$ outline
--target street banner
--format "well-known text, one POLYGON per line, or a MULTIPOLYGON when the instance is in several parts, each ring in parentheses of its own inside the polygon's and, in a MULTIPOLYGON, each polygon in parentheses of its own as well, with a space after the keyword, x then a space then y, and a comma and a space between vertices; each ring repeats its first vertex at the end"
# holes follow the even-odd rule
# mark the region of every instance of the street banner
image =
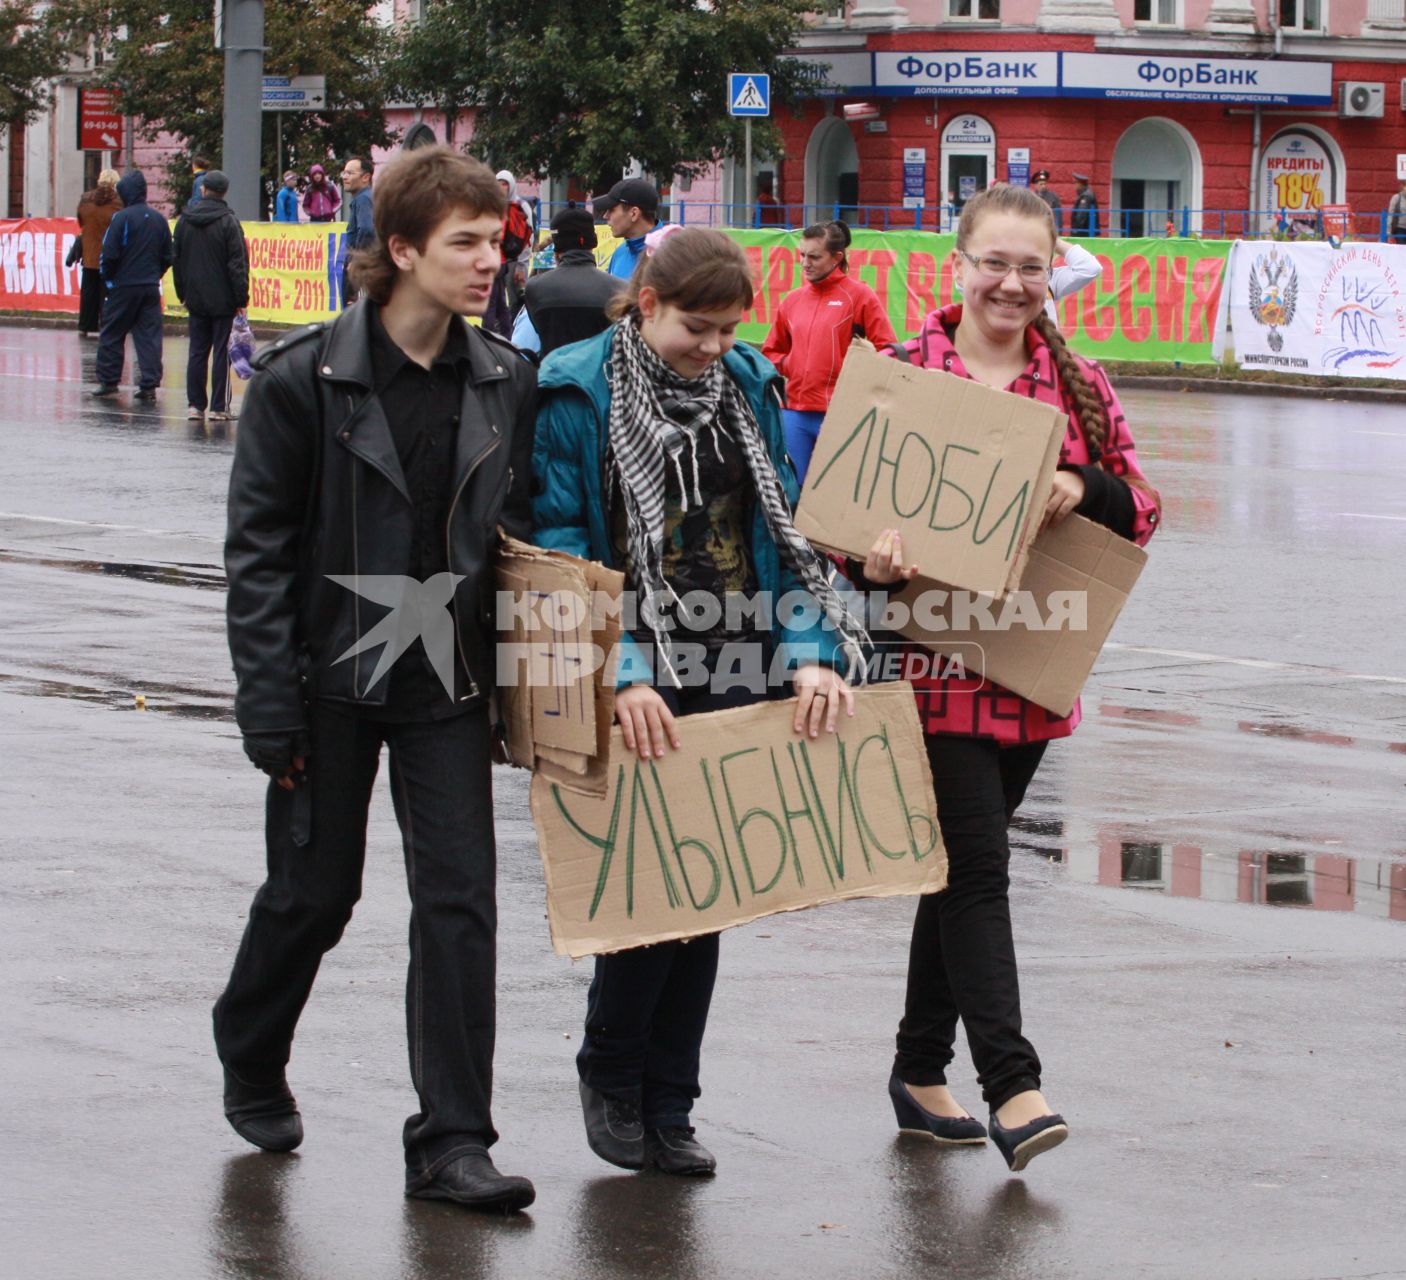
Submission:
MULTIPOLYGON (((250 300, 248 314, 250 321, 297 325, 335 319, 342 309, 341 276, 345 228, 343 223, 307 224, 296 225, 245 221, 243 227, 250 266, 250 300)), ((167 314, 185 315, 175 295, 173 273, 168 273, 163 282, 167 314)))
MULTIPOLYGON (((1059 303, 1059 325, 1077 352, 1096 358, 1153 362, 1214 363, 1211 345, 1224 267, 1232 242, 1150 238, 1125 240, 1095 239, 1084 242, 1104 267, 1101 279, 1059 303)), ((345 224, 243 223, 251 261, 250 321, 295 325, 330 320, 340 313, 345 224)), ((930 311, 954 300, 951 257, 956 237, 932 232, 856 230, 848 256, 852 275, 875 289, 900 337, 912 337, 930 311)), ((0 220, 0 310, 78 312, 78 268, 62 268, 69 239, 78 233, 75 219, 0 220)), ((758 292, 737 333, 742 340, 760 344, 769 332, 782 297, 801 284, 798 231, 736 229, 727 231, 747 251, 758 292)), ((604 266, 618 242, 601 226, 596 258, 604 266)), ((168 312, 181 315, 169 273, 164 286, 168 312)))
POLYGON ((625 749, 619 728, 612 732, 609 788, 604 798, 581 795, 537 774, 532 781, 531 807, 546 875, 548 914, 555 950, 575 958, 720 931, 761 917, 851 898, 930 893, 945 888, 948 868, 912 685, 895 683, 855 691, 855 715, 840 715, 837 732, 811 739, 793 733, 791 703, 766 701, 744 708, 690 716, 680 722, 681 748, 646 762, 625 749))
POLYGON ((1315 376, 1354 377, 1406 380, 1406 246, 1354 242, 1335 249, 1326 243, 1235 242, 1217 320, 1214 351, 1218 359, 1230 341, 1240 368, 1265 369, 1315 376))
POLYGON ((898 530, 908 562, 942 566, 951 586, 1002 597, 1019 585, 1031 542, 1040 523, 1066 431, 1067 416, 1053 406, 940 370, 923 368, 881 356, 866 342, 855 342, 847 355, 812 456, 796 515, 796 529, 821 548, 863 559, 879 529, 898 530))
POLYGON ((80 266, 64 267, 64 261, 79 230, 75 218, 0 220, 0 311, 49 312, 79 312, 80 266))
MULTIPOLYGON (((1211 345, 1225 262, 1231 242, 1173 238, 1096 239, 1081 242, 1103 265, 1101 278, 1057 304, 1060 329, 1077 352, 1096 359, 1214 364, 1211 345)), ((955 235, 929 232, 856 230, 848 254, 851 275, 874 289, 900 338, 914 336, 928 313, 955 300, 952 265, 955 235)), ((737 332, 743 340, 760 344, 769 332, 782 297, 801 285, 798 232, 763 230, 729 230, 749 255, 758 295, 737 332)))

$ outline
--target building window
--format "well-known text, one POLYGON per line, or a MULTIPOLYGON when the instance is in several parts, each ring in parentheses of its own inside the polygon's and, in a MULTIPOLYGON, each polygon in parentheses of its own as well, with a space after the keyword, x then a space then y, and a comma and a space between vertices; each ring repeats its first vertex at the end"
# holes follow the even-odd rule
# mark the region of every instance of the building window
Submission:
POLYGON ((1134 0, 1134 18, 1137 23, 1156 25, 1179 26, 1178 0, 1134 0))
POLYGON ((948 0, 948 19, 954 21, 1000 21, 1000 0, 948 0))
POLYGON ((1279 0, 1279 24, 1282 28, 1309 31, 1324 31, 1324 0, 1279 0))

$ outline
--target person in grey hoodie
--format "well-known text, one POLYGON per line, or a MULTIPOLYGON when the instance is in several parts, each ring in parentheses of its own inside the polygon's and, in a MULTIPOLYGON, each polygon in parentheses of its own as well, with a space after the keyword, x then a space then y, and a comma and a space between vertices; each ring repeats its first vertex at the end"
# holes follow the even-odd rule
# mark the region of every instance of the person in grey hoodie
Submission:
POLYGON ((186 209, 174 232, 174 284, 177 296, 189 313, 189 350, 187 374, 188 419, 201 419, 208 408, 211 421, 227 420, 231 401, 228 345, 235 315, 247 308, 249 297, 249 265, 241 223, 226 202, 230 179, 220 170, 206 172, 202 197, 186 209), (211 391, 207 400, 207 372, 211 391))
POLYGON ((91 395, 100 398, 115 395, 122 376, 126 336, 133 335, 139 369, 138 399, 151 401, 162 378, 162 318, 161 279, 173 263, 174 252, 171 233, 166 218, 147 204, 147 185, 144 175, 136 169, 118 181, 117 191, 125 206, 115 214, 103 238, 100 269, 106 293, 96 361, 97 386, 91 395))

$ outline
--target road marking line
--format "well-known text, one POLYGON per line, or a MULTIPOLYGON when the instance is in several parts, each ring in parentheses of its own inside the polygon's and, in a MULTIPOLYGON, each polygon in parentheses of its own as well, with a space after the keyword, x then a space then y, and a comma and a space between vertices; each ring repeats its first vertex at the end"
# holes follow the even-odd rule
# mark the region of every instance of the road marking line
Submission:
MULTIPOLYGON (((1249 659, 1196 651, 1188 651, 1110 642, 1104 645, 1105 650, 1152 654, 1161 656, 1176 657, 1256 669, 1305 672, 1335 678, 1401 684, 1406 684, 1406 677, 1352 673, 1333 668, 1297 663, 1288 663, 1249 659)), ((1106 673, 1116 676, 1117 672, 1106 673)))
POLYGON ((145 535, 179 537, 210 541, 222 541, 221 537, 178 530, 146 528, 142 527, 12 512, 0 512, 0 520, 21 520, 35 522, 60 524, 67 526, 139 533, 145 535))
POLYGON ((1406 521, 1406 516, 1366 513, 1345 512, 1340 514, 1346 517, 1398 521, 1406 521))

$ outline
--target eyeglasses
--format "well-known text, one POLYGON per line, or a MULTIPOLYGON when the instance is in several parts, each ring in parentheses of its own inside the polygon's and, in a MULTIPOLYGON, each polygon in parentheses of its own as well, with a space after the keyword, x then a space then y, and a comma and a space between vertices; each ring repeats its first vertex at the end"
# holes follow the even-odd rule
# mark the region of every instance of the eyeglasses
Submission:
POLYGON ((1036 263, 1014 264, 995 256, 977 256, 958 249, 962 257, 968 260, 983 276, 993 280, 1003 280, 1012 270, 1016 271, 1022 282, 1034 284, 1047 284, 1052 277, 1052 269, 1049 265, 1036 263))

